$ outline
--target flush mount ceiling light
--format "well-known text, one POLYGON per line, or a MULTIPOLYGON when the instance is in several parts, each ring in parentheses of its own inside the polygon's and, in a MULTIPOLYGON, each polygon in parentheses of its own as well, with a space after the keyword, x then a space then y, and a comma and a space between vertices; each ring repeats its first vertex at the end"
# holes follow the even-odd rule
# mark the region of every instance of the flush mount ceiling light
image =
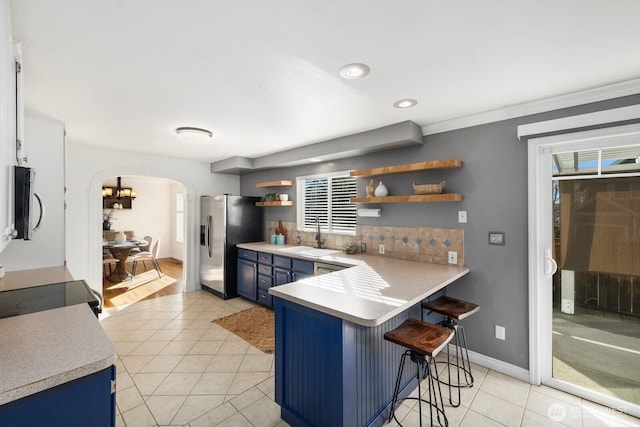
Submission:
POLYGON ((339 73, 342 78, 349 79, 359 79, 364 77, 369 74, 370 68, 366 64, 358 63, 351 63, 344 66, 340 68, 339 73))
POLYGON ((175 129, 175 130, 179 137, 185 142, 198 144, 201 143, 206 143, 210 141, 213 135, 212 132, 206 129, 194 127, 179 127, 175 129))
POLYGON ((414 106, 417 104, 417 100, 413 99, 402 99, 393 103, 393 106, 397 108, 409 108, 414 106))

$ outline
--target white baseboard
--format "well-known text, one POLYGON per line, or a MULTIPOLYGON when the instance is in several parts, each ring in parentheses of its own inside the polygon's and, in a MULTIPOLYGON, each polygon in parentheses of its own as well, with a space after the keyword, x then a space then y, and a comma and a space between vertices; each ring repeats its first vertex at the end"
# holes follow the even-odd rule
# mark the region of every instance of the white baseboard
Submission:
POLYGON ((529 370, 477 353, 469 350, 469 357, 470 361, 476 364, 512 377, 528 383, 530 382, 529 370))

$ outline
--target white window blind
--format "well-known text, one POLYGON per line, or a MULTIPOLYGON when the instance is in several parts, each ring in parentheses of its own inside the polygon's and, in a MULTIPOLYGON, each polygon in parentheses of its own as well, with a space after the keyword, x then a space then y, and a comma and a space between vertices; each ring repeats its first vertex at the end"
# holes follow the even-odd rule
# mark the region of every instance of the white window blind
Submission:
POLYGON ((350 197, 356 197, 356 177, 350 177, 348 172, 341 172, 331 174, 297 177, 298 205, 298 229, 302 231, 315 231, 319 220, 321 231, 342 234, 355 234, 356 221, 357 217, 356 205, 349 202, 350 197))

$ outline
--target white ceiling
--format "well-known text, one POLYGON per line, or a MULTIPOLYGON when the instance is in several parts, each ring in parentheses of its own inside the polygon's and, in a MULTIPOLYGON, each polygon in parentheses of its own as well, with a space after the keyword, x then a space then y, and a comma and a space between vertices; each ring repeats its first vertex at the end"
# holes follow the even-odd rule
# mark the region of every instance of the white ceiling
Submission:
POLYGON ((633 0, 469 0, 447 1, 423 0, 270 0, 11 0, 14 34, 22 45, 26 110, 65 122, 68 141, 212 162, 232 156, 253 157, 409 120, 422 126, 517 104, 640 77, 640 2, 633 0), (216 134, 210 145, 186 145, 178 141, 173 129, 180 126, 206 127, 216 134), (345 81, 338 77, 338 68, 350 62, 365 62, 372 70, 365 79, 345 81), (391 106, 400 98, 417 98, 418 106, 402 111, 391 106))

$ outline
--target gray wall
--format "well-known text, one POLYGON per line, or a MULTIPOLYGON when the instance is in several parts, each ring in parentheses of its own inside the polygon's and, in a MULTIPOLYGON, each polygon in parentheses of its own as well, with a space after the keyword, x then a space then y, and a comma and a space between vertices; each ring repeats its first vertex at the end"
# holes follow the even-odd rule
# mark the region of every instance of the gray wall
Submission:
MULTIPOLYGON (((459 203, 422 203, 365 205, 383 208, 382 218, 358 218, 361 224, 465 228, 465 265, 470 268, 471 273, 448 287, 447 294, 480 304, 481 310, 465 323, 469 349, 528 370, 528 264, 527 241, 527 143, 516 138, 517 125, 640 103, 640 94, 628 97, 426 136, 422 147, 405 148, 377 153, 332 162, 253 173, 241 176, 241 194, 260 196, 267 192, 288 192, 295 201, 295 188, 267 189, 254 188, 256 182, 284 179, 295 180, 296 176, 332 171, 358 169, 454 157, 464 160, 464 167, 459 170, 420 172, 413 174, 379 177, 389 189, 391 194, 412 194, 411 182, 430 183, 446 180, 446 191, 464 194, 464 200, 459 203), (506 233, 506 246, 489 246, 488 231, 502 231, 506 233), (496 324, 506 327, 506 341, 494 339, 494 328, 496 324), (457 224, 457 210, 468 210, 468 224, 457 224)), ((266 207, 266 220, 295 221, 295 207, 266 207)), ((358 194, 363 195, 367 179, 359 179, 358 194)))

